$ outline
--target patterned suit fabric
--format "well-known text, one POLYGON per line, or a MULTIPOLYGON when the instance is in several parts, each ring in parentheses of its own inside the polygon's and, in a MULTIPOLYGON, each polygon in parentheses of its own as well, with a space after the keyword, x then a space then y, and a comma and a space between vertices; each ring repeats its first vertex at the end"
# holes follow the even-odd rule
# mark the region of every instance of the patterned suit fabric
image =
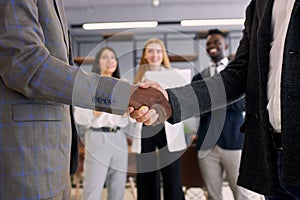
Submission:
POLYGON ((101 78, 97 75, 84 72, 78 67, 69 66, 70 54, 70 48, 67 24, 63 7, 61 0, 1 0, 0 5, 0 109, 1 116, 0 123, 0 199, 40 199, 52 197, 60 194, 69 187, 70 154, 71 140, 71 129, 69 108, 70 104, 121 114, 126 111, 130 92, 129 84, 115 79, 101 78), (102 102, 94 99, 113 99, 114 105, 110 101, 102 102), (87 94, 75 93, 76 86, 78 91, 87 92, 87 94), (76 80, 81 83, 76 85, 76 80), (74 96, 78 97, 74 102, 74 96), (79 74, 81 78, 78 80, 79 74))

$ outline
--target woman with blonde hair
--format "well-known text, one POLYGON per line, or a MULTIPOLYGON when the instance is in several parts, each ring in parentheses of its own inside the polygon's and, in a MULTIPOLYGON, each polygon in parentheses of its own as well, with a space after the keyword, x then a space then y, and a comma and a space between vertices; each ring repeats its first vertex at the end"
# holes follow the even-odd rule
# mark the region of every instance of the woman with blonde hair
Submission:
POLYGON ((156 38, 152 38, 148 40, 147 40, 144 46, 141 59, 139 64, 139 68, 136 74, 134 81, 135 84, 142 82, 146 71, 157 71, 161 69, 161 67, 164 67, 166 69, 171 69, 170 61, 164 44, 160 39, 156 38), (160 53, 161 52, 162 59, 158 58, 158 61, 148 60, 146 52, 147 50, 151 52, 149 53, 157 53, 152 49, 148 48, 147 49, 148 45, 153 45, 157 47, 156 50, 157 51, 160 53))
MULTIPOLYGON (((143 126, 141 132, 141 136, 137 137, 133 140, 133 146, 137 147, 135 151, 142 154, 137 154, 137 192, 138 200, 160 200, 160 171, 162 175, 164 200, 184 200, 184 195, 182 189, 180 170, 180 163, 179 156, 181 152, 172 152, 168 145, 169 143, 168 138, 167 140, 165 125, 162 124, 155 127, 151 126, 143 126)), ((145 73, 148 71, 163 71, 171 69, 169 58, 165 46, 162 41, 156 38, 151 38, 145 43, 142 54, 139 67, 134 82, 136 84, 142 82, 145 78, 145 73)))

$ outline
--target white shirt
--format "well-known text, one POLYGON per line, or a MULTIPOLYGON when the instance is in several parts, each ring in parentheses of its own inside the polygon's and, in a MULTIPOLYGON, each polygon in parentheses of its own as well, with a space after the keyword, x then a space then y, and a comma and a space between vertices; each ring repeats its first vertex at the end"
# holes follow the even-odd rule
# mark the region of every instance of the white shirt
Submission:
POLYGON ((121 116, 104 112, 98 117, 94 117, 93 110, 77 107, 75 107, 74 110, 74 116, 75 122, 79 124, 80 125, 86 126, 88 128, 92 128, 90 127, 96 128, 105 127, 109 127, 113 128, 117 126, 122 127, 124 127, 128 125, 129 121, 129 117, 121 116))
POLYGON ((270 122, 275 130, 276 131, 281 132, 281 105, 280 94, 282 66, 285 41, 287 30, 295 0, 275 0, 274 2, 272 16, 272 24, 271 31, 273 34, 273 40, 271 44, 270 59, 270 69, 268 77, 267 93, 268 97, 268 101, 267 110, 268 108, 270 122))
POLYGON ((224 70, 226 66, 227 66, 229 61, 227 57, 225 57, 216 64, 212 62, 210 66, 210 74, 212 77, 215 73, 215 72, 219 73, 223 70, 224 70))

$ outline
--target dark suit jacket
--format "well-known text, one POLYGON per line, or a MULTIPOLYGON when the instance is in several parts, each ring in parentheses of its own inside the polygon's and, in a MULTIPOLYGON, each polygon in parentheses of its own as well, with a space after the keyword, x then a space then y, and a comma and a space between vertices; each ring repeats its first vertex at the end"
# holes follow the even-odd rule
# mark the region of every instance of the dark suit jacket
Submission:
POLYGON ((123 114, 127 110, 130 91, 129 84, 119 80, 102 77, 96 74, 89 74, 77 67, 69 66, 70 46, 68 32, 68 27, 65 16, 62 0, 1 0, 0 11, 0 147, 0 199, 46 199, 59 194, 69 186, 71 134, 70 112, 69 105, 75 105, 119 114, 123 114))
MULTIPOLYGON (((245 139, 240 168, 240 174, 238 180, 238 184, 254 191, 267 195, 273 194, 274 189, 274 185, 277 174, 277 165, 276 167, 277 154, 273 147, 270 132, 270 126, 267 108, 267 86, 269 67, 269 62, 270 44, 272 37, 270 29, 273 0, 252 0, 246 10, 246 20, 242 38, 236 53, 236 59, 229 64, 221 73, 211 78, 202 81, 194 82, 187 86, 167 90, 173 110, 173 115, 169 122, 177 122, 203 112, 220 107, 228 102, 231 102, 245 94, 246 104, 246 116, 244 128, 245 134, 245 139)), ((284 49, 284 57, 282 69, 281 92, 282 141, 284 149, 282 153, 283 157, 281 181, 287 185, 300 187, 300 139, 299 135, 300 131, 300 88, 300 11, 299 7, 300 1, 297 0, 293 9, 287 35, 286 42, 284 49)))
MULTIPOLYGON (((245 102, 244 98, 236 102, 228 105, 227 107, 210 112, 201 115, 198 129, 197 134, 197 141, 196 143, 197 149, 209 149, 213 148, 217 143, 221 148, 229 150, 235 150, 242 149, 244 138, 244 134, 240 133, 240 128, 242 124, 243 120, 242 112, 245 110, 245 102)), ((210 69, 208 68, 201 72, 197 74, 193 77, 192 82, 204 79, 210 77, 210 69)))

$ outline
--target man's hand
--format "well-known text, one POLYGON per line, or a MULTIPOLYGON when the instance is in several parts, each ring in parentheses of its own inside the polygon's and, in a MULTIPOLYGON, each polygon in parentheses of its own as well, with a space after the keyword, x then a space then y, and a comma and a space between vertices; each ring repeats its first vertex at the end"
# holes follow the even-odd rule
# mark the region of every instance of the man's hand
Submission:
POLYGON ((142 123, 145 125, 150 125, 155 126, 161 123, 161 122, 158 121, 158 117, 159 117, 155 109, 150 109, 146 106, 142 106, 142 107, 137 110, 136 111, 133 107, 129 107, 129 111, 131 118, 135 119, 137 122, 142 123))
POLYGON ((161 88, 159 84, 154 82, 148 82, 144 83, 139 86, 132 86, 132 94, 129 103, 129 108, 130 116, 135 119, 139 122, 143 122, 146 125, 156 125, 165 122, 172 114, 172 109, 170 104, 167 99, 167 94, 165 90, 161 88))

